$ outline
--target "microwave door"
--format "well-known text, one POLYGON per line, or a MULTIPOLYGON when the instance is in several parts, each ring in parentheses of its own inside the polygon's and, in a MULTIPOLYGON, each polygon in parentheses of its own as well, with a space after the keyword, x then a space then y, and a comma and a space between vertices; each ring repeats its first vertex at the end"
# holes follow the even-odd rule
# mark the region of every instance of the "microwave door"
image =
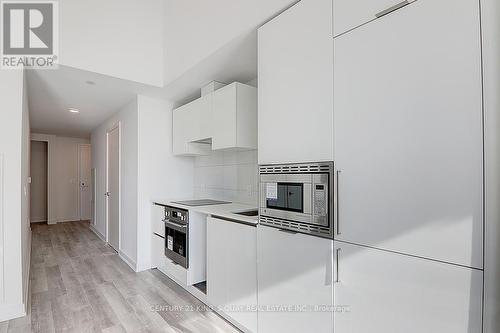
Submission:
POLYGON ((302 213, 303 211, 303 185, 299 184, 295 184, 293 185, 288 185, 287 188, 287 206, 288 210, 302 213))

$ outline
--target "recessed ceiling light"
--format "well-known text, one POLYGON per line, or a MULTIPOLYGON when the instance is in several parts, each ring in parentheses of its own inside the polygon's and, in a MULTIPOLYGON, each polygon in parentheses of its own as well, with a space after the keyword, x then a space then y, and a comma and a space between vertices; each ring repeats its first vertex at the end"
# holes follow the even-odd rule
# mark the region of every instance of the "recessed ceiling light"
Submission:
POLYGON ((74 114, 79 113, 80 113, 80 110, 79 110, 75 108, 70 108, 68 111, 71 113, 76 113, 74 114))
POLYGON ((84 82, 87 84, 90 85, 95 85, 96 83, 96 82, 88 80, 84 82))

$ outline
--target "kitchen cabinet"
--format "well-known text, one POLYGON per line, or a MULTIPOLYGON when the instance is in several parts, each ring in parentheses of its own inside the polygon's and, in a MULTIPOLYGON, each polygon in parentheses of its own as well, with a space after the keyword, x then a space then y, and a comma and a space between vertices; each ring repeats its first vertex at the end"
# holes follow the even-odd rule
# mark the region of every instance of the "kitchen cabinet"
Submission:
POLYGON ((434 261, 359 246, 336 242, 335 246, 336 258, 335 262, 336 268, 334 296, 337 308, 335 314, 335 332, 346 333, 370 332, 375 333, 395 332, 416 333, 426 332, 447 333, 482 332, 482 271, 434 261))
POLYGON ((408 4, 411 4, 414 0, 408 0, 404 1, 398 0, 333 0, 333 25, 333 33, 335 37, 350 30, 377 19, 385 14, 396 15, 396 10, 408 4))
POLYGON ((165 206, 160 205, 156 204, 152 204, 152 213, 151 215, 152 219, 151 223, 152 227, 152 231, 153 233, 163 237, 165 236, 165 225, 164 221, 165 217, 165 206))
POLYGON ((202 142, 211 138, 212 132, 212 109, 213 95, 209 94, 198 99, 190 103, 173 110, 173 155, 180 155, 190 156, 203 155, 209 155, 211 150, 210 144, 202 142))
POLYGON ((302 0, 258 29, 258 75, 259 79, 258 96, 258 156, 259 164, 327 161, 333 160, 333 50, 332 27, 332 0, 302 0))
POLYGON ((164 266, 166 258, 164 254, 165 250, 165 239, 162 237, 152 233, 151 261, 151 268, 159 268, 164 266))
POLYGON ((401 9, 395 15, 388 15, 334 39, 335 160, 338 173, 338 227, 336 239, 482 269, 483 257, 483 169, 480 32, 477 0, 419 0, 401 9))
POLYGON ((333 333, 333 244, 332 240, 301 234, 295 234, 264 226, 258 225, 258 249, 257 253, 258 261, 258 290, 259 310, 258 329, 259 333, 292 332, 298 332, 333 333))
POLYGON ((153 233, 152 238, 152 268, 156 268, 166 275, 173 279, 177 282, 184 286, 188 284, 188 271, 181 266, 175 263, 170 259, 166 257, 165 252, 165 239, 153 233))
POLYGON ((218 307, 237 322, 251 332, 257 332, 257 313, 256 309, 257 301, 256 227, 211 217, 207 221, 207 296, 210 303, 218 307))
POLYGON ((257 89, 254 87, 235 82, 217 90, 213 93, 212 144, 212 150, 233 149, 257 149, 257 89))

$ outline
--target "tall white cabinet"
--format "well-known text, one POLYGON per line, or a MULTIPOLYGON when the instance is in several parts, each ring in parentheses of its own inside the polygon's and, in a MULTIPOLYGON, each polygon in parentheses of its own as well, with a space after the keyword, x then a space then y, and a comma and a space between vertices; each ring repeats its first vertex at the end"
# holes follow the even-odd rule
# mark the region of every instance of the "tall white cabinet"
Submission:
POLYGON ((339 227, 336 239, 482 269, 483 262, 482 109, 479 5, 477 0, 418 0, 399 10, 375 20, 334 39, 334 71, 335 163, 339 172, 338 187, 339 227))
POLYGON ((358 333, 362 332, 381 333, 389 332, 394 333, 480 333, 482 325, 482 271, 419 258, 401 255, 385 251, 337 242, 335 243, 336 261, 334 292, 336 305, 342 305, 341 310, 334 313, 335 333, 358 333))
POLYGON ((297 333, 307 332, 324 333, 333 333, 333 311, 331 311, 333 303, 333 240, 283 231, 277 229, 259 225, 257 254, 258 262, 258 298, 259 304, 258 333, 274 333, 278 332, 297 333))
POLYGON ((258 122, 258 164, 327 161, 333 160, 333 78, 332 0, 306 0, 298 3, 260 28, 258 32, 258 75, 259 79, 258 122))

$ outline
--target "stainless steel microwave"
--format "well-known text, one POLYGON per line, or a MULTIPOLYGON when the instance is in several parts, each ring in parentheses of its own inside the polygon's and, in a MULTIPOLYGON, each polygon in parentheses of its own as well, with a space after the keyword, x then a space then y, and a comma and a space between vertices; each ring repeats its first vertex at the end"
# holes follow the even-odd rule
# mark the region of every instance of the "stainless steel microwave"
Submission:
POLYGON ((261 224, 281 229, 324 237, 333 238, 333 171, 334 167, 333 162, 321 162, 317 163, 274 165, 263 165, 259 166, 260 180, 260 203, 259 212, 261 224))

